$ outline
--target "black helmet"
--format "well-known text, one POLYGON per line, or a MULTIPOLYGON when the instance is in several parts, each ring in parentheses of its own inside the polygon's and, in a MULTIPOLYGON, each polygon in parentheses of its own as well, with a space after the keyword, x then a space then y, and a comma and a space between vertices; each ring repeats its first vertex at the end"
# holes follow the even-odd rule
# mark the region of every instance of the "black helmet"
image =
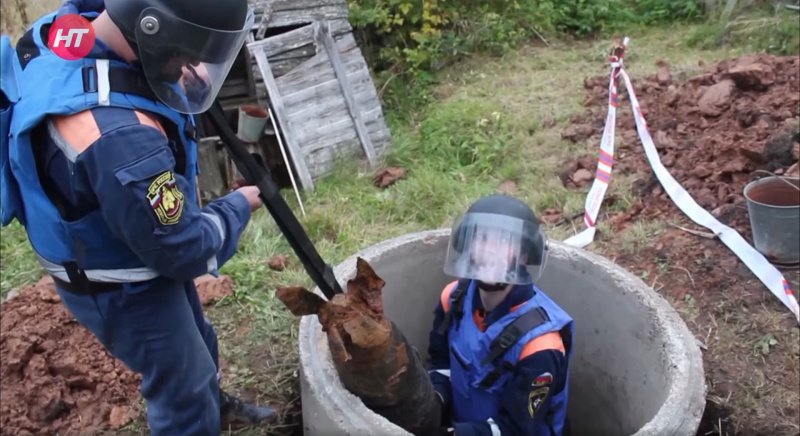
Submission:
POLYGON ((489 195, 479 199, 470 206, 466 213, 456 219, 451 232, 444 268, 445 273, 456 277, 469 278, 485 282, 523 284, 532 282, 538 279, 546 262, 547 252, 546 237, 532 209, 522 201, 506 195, 489 195))
POLYGON ((163 103, 180 112, 187 113, 203 113, 214 100, 254 23, 254 15, 246 0, 105 0, 105 8, 110 18, 120 30, 136 54, 142 69, 156 95, 163 103))

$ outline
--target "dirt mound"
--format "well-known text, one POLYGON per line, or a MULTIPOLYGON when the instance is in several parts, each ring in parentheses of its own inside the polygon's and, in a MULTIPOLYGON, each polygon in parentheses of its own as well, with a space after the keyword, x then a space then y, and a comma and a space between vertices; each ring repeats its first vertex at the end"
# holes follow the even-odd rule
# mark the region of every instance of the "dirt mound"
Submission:
MULTIPOLYGON (((46 277, 34 286, 28 286, 15 297, 0 304, 0 434, 17 436, 47 434, 92 434, 125 425, 137 416, 136 405, 140 399, 139 390, 140 376, 129 371, 122 363, 111 356, 93 335, 78 323, 61 302, 51 279, 46 277)), ((233 284, 229 276, 212 277, 205 276, 195 280, 202 300, 205 305, 232 293, 233 284)))
MULTIPOLYGON (((633 179, 632 194, 640 199, 625 211, 602 216, 601 221, 609 223, 613 233, 596 241, 604 247, 603 254, 644 280, 671 303, 692 330, 702 351, 708 383, 708 402, 698 435, 797 435, 800 374, 796 360, 800 353, 799 330, 793 315, 772 295, 737 256, 716 238, 705 238, 668 226, 635 243, 619 244, 624 227, 640 219, 657 218, 695 228, 663 191, 647 160, 634 123, 624 82, 620 81, 618 101, 617 140, 611 186, 625 173, 633 179)), ((684 80, 663 61, 656 64, 651 77, 633 78, 634 88, 662 163, 697 203, 748 239, 751 232, 742 190, 748 182, 764 175, 756 170, 797 175, 800 141, 798 126, 800 111, 800 57, 778 57, 759 55, 724 61, 707 68, 705 72, 684 80)), ((584 85, 590 94, 585 103, 587 112, 572 119, 572 124, 587 127, 567 129, 562 136, 579 142, 586 139, 579 135, 591 130, 592 153, 567 162, 561 178, 566 187, 586 190, 586 171, 596 171, 599 142, 607 112, 608 76, 586 78, 584 85)), ((800 286, 800 269, 784 270, 784 275, 795 293, 800 286)))
MULTIPOLYGON (((758 55, 723 61, 708 68, 705 73, 680 81, 675 81, 664 61, 658 61, 658 73, 643 79, 633 78, 634 89, 663 164, 698 204, 711 211, 721 221, 745 231, 747 222, 742 191, 748 181, 766 175, 755 170, 796 175, 800 148, 800 131, 797 126, 800 113, 800 56, 781 57, 758 55)), ((645 156, 630 109, 624 82, 620 79, 617 131, 622 138, 617 144, 615 172, 641 171, 648 175, 634 183, 634 193, 643 197, 642 205, 628 212, 628 219, 639 214, 649 217, 675 212, 674 205, 653 175, 645 156)), ((586 78, 584 85, 592 92, 585 105, 589 108, 584 115, 576 117, 563 136, 572 138, 574 132, 592 131, 594 135, 601 135, 606 115, 608 97, 608 76, 586 78)), ((567 170, 582 171, 570 161, 567 170)))
POLYGON ((2 304, 0 319, 0 352, 3 358, 0 364, 1 383, 0 422, 1 434, 16 435, 39 434, 63 434, 80 430, 87 433, 98 431, 107 425, 112 409, 116 408, 115 415, 126 415, 139 396, 139 378, 114 359, 93 336, 72 317, 61 302, 50 278, 44 278, 34 287, 26 288, 16 297, 2 304))

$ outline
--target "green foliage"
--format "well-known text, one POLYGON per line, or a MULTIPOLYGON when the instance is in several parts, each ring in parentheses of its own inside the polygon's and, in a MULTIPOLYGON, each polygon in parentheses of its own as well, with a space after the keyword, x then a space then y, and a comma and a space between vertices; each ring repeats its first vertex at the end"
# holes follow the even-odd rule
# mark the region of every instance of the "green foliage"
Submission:
POLYGON ((704 25, 696 28, 686 36, 685 42, 689 47, 703 49, 710 49, 728 46, 736 46, 747 52, 762 52, 777 55, 800 55, 800 19, 798 12, 779 7, 774 9, 770 8, 763 8, 749 11, 729 21, 714 21, 710 20, 704 25))
POLYGON ((427 116, 420 124, 418 130, 418 139, 396 148, 391 158, 395 164, 410 168, 416 167, 422 164, 441 174, 476 176, 484 176, 494 172, 505 163, 503 158, 514 153, 510 129, 498 109, 485 104, 466 104, 460 100, 429 109, 427 116))
POLYGON ((703 6, 700 2, 693 0, 641 0, 631 2, 633 13, 638 17, 636 20, 638 24, 653 25, 663 23, 695 21, 703 16, 703 6))
POLYGON ((483 2, 454 0, 349 0, 350 20, 359 31, 360 46, 365 49, 374 69, 378 71, 389 70, 395 75, 402 71, 412 77, 427 80, 426 75, 444 66, 447 62, 476 51, 501 54, 514 47, 521 41, 536 35, 566 34, 583 37, 618 31, 631 27, 697 19, 703 12, 702 5, 696 0, 493 0, 483 2))

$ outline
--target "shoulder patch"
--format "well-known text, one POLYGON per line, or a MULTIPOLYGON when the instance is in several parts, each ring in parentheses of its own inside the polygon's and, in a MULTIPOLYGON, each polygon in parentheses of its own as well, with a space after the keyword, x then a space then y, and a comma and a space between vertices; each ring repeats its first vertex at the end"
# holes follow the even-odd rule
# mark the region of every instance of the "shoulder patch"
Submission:
POLYGON ((171 171, 166 171, 155 178, 148 188, 147 198, 159 221, 163 225, 173 225, 178 223, 182 214, 184 202, 184 194, 178 189, 174 173, 171 171))
POLYGON ((531 418, 533 419, 538 411, 545 400, 549 392, 549 386, 545 386, 541 387, 537 387, 531 390, 529 394, 528 403, 528 410, 531 418))

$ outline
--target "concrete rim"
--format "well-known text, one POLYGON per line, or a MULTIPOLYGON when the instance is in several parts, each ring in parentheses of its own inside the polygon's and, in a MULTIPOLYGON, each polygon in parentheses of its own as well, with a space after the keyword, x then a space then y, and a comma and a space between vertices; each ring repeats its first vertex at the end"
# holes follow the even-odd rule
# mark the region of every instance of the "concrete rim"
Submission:
MULTIPOLYGON (((569 246, 560 241, 550 240, 551 255, 567 258, 582 257, 591 263, 607 270, 612 277, 636 295, 639 302, 653 313, 654 325, 663 335, 663 352, 670 357, 673 365, 668 369, 670 384, 668 394, 656 415, 632 436, 662 436, 664 427, 674 427, 676 422, 681 423, 673 434, 684 434, 697 430, 705 405, 706 387, 701 352, 693 335, 678 314, 668 302, 640 279, 609 260, 585 250, 569 246)), ((301 319, 299 330, 299 350, 302 375, 311 394, 320 399, 330 416, 337 416, 350 427, 372 429, 386 435, 406 436, 411 435, 369 409, 359 399, 344 388, 331 363, 323 366, 322 361, 331 362, 331 356, 327 347, 318 347, 318 343, 325 340, 317 316, 306 316, 301 319)), ((361 257, 371 263, 379 259, 390 249, 415 242, 430 243, 449 236, 450 228, 442 228, 403 235, 383 241, 368 247, 349 257, 334 268, 334 272, 343 288, 355 269, 356 258, 361 257)), ((313 291, 325 299, 318 287, 313 291)))

